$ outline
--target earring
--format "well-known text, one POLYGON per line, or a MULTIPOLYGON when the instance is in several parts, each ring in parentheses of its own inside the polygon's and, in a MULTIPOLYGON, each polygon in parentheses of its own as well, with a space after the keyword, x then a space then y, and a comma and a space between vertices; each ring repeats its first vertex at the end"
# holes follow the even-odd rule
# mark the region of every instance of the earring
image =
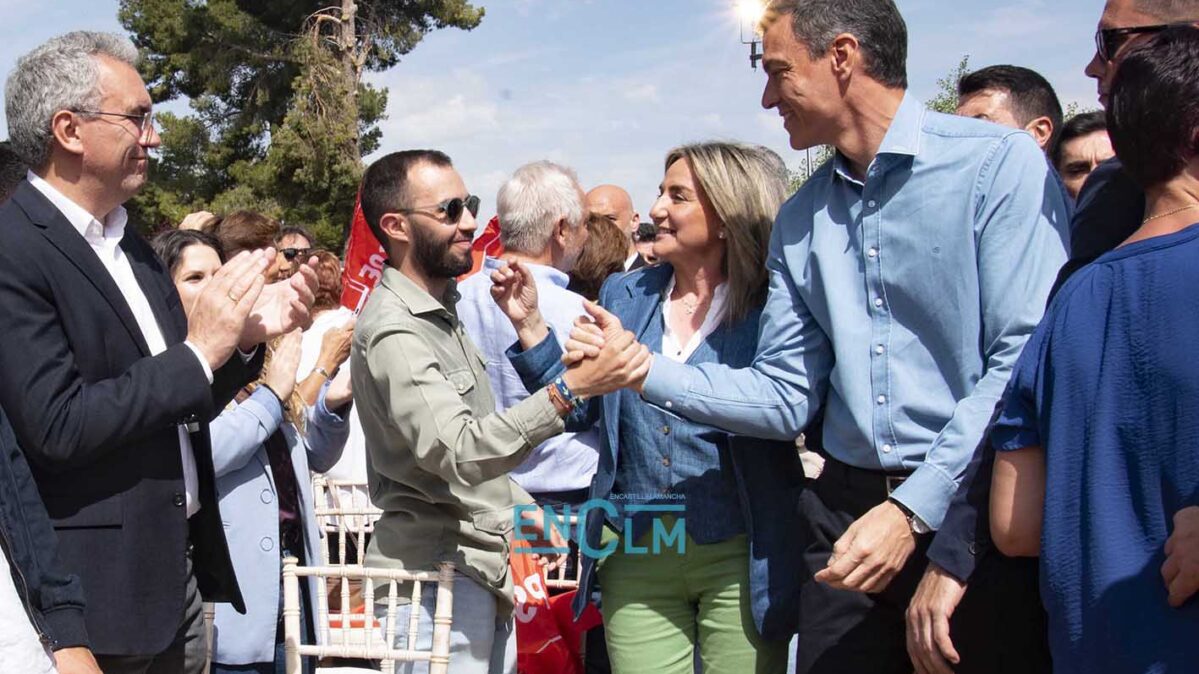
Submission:
POLYGON ((718 234, 718 238, 722 240, 726 238, 726 235, 724 230, 722 229, 718 234))

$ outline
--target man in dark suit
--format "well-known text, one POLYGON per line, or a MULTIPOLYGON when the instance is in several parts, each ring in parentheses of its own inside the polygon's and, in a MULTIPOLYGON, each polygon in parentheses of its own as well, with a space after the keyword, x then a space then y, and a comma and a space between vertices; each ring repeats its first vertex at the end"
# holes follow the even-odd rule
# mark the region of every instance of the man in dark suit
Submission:
POLYGON ((169 276, 146 242, 130 228, 122 205, 146 180, 147 151, 160 143, 151 119, 151 100, 135 68, 137 52, 126 39, 112 34, 76 32, 53 39, 20 59, 5 88, 10 141, 32 170, 0 213, 0 401, 32 466, 35 480, 58 537, 64 566, 81 577, 86 598, 86 629, 104 672, 200 672, 205 661, 201 599, 229 602, 244 610, 227 549, 216 496, 207 422, 262 368, 262 341, 306 322, 316 276, 308 266, 286 282, 265 287, 264 274, 274 251, 245 252, 229 262, 209 283, 194 304, 190 326, 169 276))

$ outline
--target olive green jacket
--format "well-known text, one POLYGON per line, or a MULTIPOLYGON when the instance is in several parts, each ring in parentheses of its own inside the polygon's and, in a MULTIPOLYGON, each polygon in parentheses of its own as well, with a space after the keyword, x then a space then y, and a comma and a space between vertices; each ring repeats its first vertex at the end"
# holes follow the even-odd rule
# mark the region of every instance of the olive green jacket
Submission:
POLYGON ((513 527, 513 505, 533 501, 508 475, 537 445, 564 430, 564 424, 544 389, 502 413, 497 411, 482 355, 464 332, 452 307, 457 298, 452 282, 443 304, 390 265, 357 320, 350 359, 355 398, 366 441, 371 501, 383 510, 365 558, 366 565, 428 571, 439 561, 452 561, 457 569, 497 594, 501 614, 511 611, 513 592, 508 570, 509 535, 513 527))

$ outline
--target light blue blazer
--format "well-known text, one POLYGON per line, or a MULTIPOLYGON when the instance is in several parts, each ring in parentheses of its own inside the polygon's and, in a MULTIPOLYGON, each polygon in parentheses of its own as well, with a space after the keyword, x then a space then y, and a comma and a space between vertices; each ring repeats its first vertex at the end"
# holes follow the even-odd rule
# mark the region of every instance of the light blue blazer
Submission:
MULTIPOLYGON (((212 637, 213 661, 229 665, 274 662, 276 629, 281 610, 279 530, 276 491, 265 446, 266 439, 282 425, 299 485, 305 549, 308 564, 318 564, 323 538, 311 513, 314 505, 309 471, 324 472, 333 466, 340 457, 349 432, 345 418, 329 411, 324 402, 327 383, 309 413, 306 438, 299 435, 291 423, 283 423, 280 403, 270 391, 260 387, 247 399, 225 410, 210 425, 220 508, 233 566, 244 597, 247 612, 239 615, 229 603, 217 603, 212 637)), ((320 590, 315 579, 309 578, 309 597, 313 599, 320 590)))

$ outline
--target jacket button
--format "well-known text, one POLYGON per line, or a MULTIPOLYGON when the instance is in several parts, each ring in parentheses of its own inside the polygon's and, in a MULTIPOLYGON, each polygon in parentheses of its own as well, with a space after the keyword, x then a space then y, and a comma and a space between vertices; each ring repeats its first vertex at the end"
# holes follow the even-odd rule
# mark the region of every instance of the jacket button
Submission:
POLYGON ((269 552, 274 548, 274 544, 273 540, 268 537, 260 540, 260 546, 263 551, 269 552))
POLYGON ((174 506, 178 507, 182 507, 186 504, 186 499, 184 495, 180 493, 176 493, 173 497, 172 501, 174 506))
POLYGON ((670 427, 668 426, 664 426, 661 428, 661 432, 665 435, 669 435, 670 431, 670 427))
POLYGON ((975 542, 971 542, 968 547, 968 550, 971 555, 977 556, 978 552, 978 547, 975 542))
POLYGON ((268 489, 264 489, 260 494, 260 498, 263 503, 268 504, 272 502, 274 498, 272 492, 268 489))

